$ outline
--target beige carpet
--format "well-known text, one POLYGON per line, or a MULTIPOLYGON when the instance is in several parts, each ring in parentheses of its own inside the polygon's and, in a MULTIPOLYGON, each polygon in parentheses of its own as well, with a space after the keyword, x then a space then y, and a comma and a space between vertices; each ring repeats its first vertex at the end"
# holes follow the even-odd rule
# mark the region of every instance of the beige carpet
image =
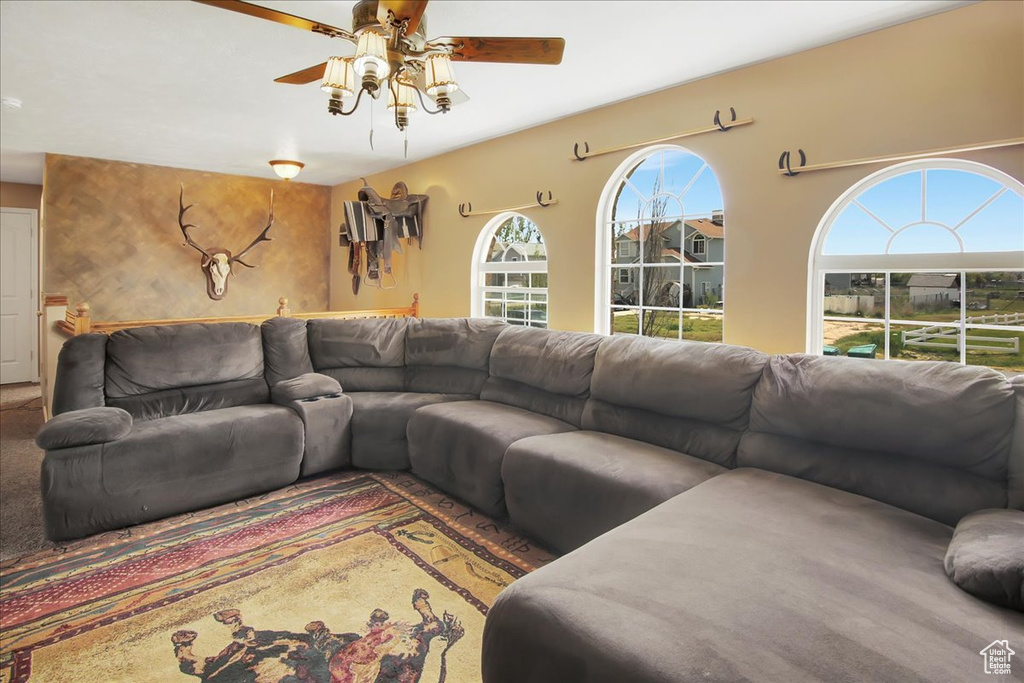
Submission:
POLYGON ((43 422, 39 384, 0 385, 0 561, 55 547, 44 537, 40 490, 40 470, 43 454, 34 444, 34 435, 43 422))

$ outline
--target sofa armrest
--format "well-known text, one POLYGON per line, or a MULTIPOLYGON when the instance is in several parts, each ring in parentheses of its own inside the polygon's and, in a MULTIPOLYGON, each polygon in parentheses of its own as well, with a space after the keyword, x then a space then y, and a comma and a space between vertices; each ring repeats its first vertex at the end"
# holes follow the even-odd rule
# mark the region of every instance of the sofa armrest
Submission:
POLYGON ((127 436, 132 431, 133 421, 131 415, 123 409, 110 407, 98 407, 76 410, 63 413, 54 417, 39 430, 35 439, 36 444, 43 450, 52 450, 112 442, 127 436))
POLYGON ((306 373, 294 378, 280 381, 271 388, 271 399, 274 404, 285 405, 292 401, 301 400, 342 393, 342 387, 338 381, 328 376, 317 373, 306 373))
POLYGON ((1009 509, 985 509, 966 515, 957 525, 944 560, 945 570, 954 583, 967 592, 983 600, 1019 611, 1024 610, 1024 511, 1009 509))

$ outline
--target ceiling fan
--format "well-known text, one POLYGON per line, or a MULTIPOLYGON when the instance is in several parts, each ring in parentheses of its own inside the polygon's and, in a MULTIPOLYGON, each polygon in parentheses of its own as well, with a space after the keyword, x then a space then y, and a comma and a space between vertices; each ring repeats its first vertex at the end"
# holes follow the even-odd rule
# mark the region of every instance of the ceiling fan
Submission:
POLYGON ((321 88, 329 94, 328 112, 346 117, 355 111, 364 93, 376 100, 385 88, 388 93, 388 108, 393 111, 396 126, 402 131, 407 131, 410 112, 417 109, 417 100, 424 111, 431 114, 447 113, 453 105, 469 100, 455 79, 452 61, 557 65, 561 62, 565 41, 561 38, 500 37, 451 37, 425 38, 425 11, 428 0, 362 0, 353 7, 352 30, 347 30, 239 0, 193 0, 200 3, 287 25, 347 41, 356 45, 355 55, 345 57, 332 57, 327 61, 275 79, 279 83, 302 85, 321 79, 321 88), (344 109, 343 99, 356 97, 350 109, 344 109), (432 110, 424 99, 424 94, 438 107, 432 110))

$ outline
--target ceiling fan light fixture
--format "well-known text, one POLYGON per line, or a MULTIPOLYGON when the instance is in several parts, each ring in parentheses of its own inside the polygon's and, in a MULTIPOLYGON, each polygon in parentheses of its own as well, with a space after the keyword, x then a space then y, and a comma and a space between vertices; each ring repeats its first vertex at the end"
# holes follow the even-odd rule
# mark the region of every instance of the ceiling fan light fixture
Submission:
POLYGON ((364 88, 373 91, 390 74, 390 67, 387 57, 387 40, 385 35, 372 29, 365 31, 359 35, 355 57, 353 64, 354 71, 362 78, 362 84, 364 88), (372 87, 367 88, 367 84, 372 82, 372 87))
POLYGON ((429 54, 426 60, 425 75, 425 88, 427 93, 438 100, 438 104, 443 104, 441 100, 447 100, 451 93, 457 91, 459 87, 455 78, 450 56, 446 53, 429 54))
POLYGON ((292 179, 297 176, 304 166, 302 162, 291 160, 278 160, 270 160, 269 163, 278 176, 287 181, 292 179))
POLYGON ((328 61, 320 88, 334 98, 340 98, 353 96, 356 90, 355 75, 353 64, 354 57, 332 57, 328 61))

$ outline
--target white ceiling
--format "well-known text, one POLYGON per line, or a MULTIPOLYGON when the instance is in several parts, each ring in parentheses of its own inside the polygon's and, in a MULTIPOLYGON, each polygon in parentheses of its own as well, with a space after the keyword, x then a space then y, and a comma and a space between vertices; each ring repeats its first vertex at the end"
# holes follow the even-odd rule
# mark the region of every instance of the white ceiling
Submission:
MULTIPOLYGON (((966 3, 931 0, 789 2, 431 1, 426 14, 428 37, 447 35, 514 36, 563 36, 567 41, 562 65, 456 64, 456 75, 472 99, 444 116, 413 115, 407 160, 403 156, 403 140, 381 102, 375 103, 375 152, 368 147, 369 107, 348 118, 330 116, 318 85, 291 86, 272 83, 274 78, 354 50, 349 43, 196 3, 177 1, 88 1, 48 2, 4 0, 0 3, 0 97, 21 99, 21 109, 0 108, 0 180, 40 184, 44 152, 146 163, 260 177, 274 177, 267 160, 296 157, 307 164, 299 180, 319 184, 335 184, 614 102, 760 61, 771 59, 956 7, 966 3), (598 68, 613 49, 628 47, 615 69, 598 68)), ((258 4, 349 29, 354 1, 262 1, 258 4)))

